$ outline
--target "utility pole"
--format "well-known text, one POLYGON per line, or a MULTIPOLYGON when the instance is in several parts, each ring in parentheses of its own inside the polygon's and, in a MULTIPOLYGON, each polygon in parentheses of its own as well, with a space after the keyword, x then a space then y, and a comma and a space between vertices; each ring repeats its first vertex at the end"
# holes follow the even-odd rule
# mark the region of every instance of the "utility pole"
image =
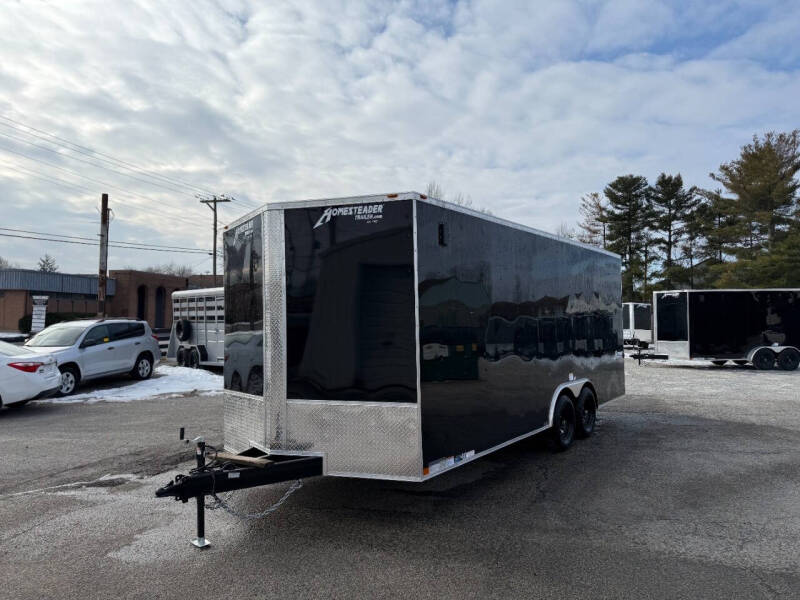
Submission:
POLYGON ((231 198, 223 195, 220 196, 214 195, 209 198, 200 197, 200 202, 207 205, 213 211, 213 244, 212 248, 213 256, 212 260, 213 266, 213 276, 215 281, 214 285, 216 285, 217 265, 217 256, 216 252, 217 246, 217 203, 231 202, 231 198))
POLYGON ((108 201, 108 194, 103 193, 101 197, 101 215, 100 238, 99 263, 98 284, 98 301, 97 312, 98 316, 102 318, 106 316, 107 269, 108 247, 109 214, 108 201))

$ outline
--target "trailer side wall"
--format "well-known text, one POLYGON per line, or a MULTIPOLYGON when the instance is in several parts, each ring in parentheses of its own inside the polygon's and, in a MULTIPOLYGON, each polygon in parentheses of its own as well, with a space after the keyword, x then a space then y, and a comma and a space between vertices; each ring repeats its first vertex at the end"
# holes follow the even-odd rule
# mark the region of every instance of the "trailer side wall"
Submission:
POLYGON ((417 234, 419 281, 421 405, 424 467, 429 468, 443 460, 458 460, 494 447, 546 425, 552 396, 557 386, 571 378, 588 378, 595 384, 601 404, 624 393, 620 267, 619 258, 543 235, 539 235, 425 202, 417 202, 417 234))
POLYGON ((745 357, 750 350, 758 346, 787 345, 800 347, 800 292, 776 290, 722 290, 718 291, 689 291, 689 337, 691 357, 729 358, 734 359, 745 357))

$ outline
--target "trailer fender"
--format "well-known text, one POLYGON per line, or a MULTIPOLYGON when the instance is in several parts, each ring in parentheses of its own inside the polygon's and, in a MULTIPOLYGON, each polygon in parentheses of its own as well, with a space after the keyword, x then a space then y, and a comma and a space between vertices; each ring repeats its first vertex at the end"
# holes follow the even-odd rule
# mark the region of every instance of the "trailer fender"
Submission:
POLYGON ((555 406, 558 398, 562 393, 566 391, 573 401, 578 397, 584 386, 589 386, 595 394, 596 398, 596 392, 594 386, 588 378, 583 378, 561 383, 555 390, 552 396, 548 414, 548 427, 552 426, 555 406))

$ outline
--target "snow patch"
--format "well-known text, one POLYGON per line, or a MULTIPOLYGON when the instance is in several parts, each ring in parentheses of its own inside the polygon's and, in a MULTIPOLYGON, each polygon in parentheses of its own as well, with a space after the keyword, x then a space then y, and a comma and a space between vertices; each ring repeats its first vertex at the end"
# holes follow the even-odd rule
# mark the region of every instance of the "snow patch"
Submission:
MULTIPOLYGON (((159 365, 150 379, 142 381, 132 381, 122 376, 111 385, 65 397, 59 397, 43 400, 45 402, 62 403, 127 402, 150 399, 154 397, 173 397, 195 392, 210 393, 222 393, 223 385, 223 376, 207 370, 165 365, 159 365)), ((86 385, 92 386, 93 382, 86 385)))

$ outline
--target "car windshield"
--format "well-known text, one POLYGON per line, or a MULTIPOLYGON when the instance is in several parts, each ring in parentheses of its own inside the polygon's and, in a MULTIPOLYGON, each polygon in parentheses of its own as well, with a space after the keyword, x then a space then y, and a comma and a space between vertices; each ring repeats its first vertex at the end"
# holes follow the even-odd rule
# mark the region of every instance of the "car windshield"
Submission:
POLYGON ((5 356, 19 356, 31 354, 35 354, 34 352, 23 347, 6 342, 0 341, 0 355, 5 356))
POLYGON ((86 325, 77 326, 75 325, 68 326, 63 325, 59 326, 53 326, 45 329, 36 335, 26 343, 26 346, 39 347, 49 347, 70 346, 75 343, 80 336, 86 329, 86 325))

